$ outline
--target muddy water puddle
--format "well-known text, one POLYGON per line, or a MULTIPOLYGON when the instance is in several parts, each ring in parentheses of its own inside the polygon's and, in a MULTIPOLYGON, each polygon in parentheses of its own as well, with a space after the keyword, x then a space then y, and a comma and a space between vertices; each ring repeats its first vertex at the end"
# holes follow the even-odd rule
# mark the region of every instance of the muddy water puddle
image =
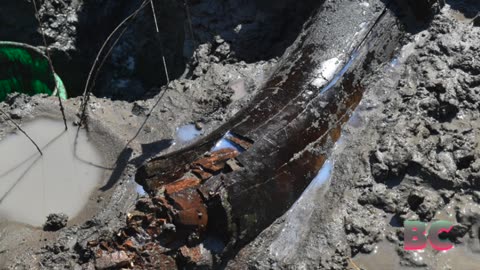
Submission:
POLYGON ((396 255, 396 251, 394 245, 386 242, 377 244, 374 249, 372 253, 368 255, 360 254, 353 258, 350 262, 350 269, 366 269, 370 270, 377 269, 382 270, 386 269, 397 270, 401 269, 400 264, 399 266, 400 260, 396 255))
MULTIPOLYGON (((428 269, 448 270, 455 269, 474 270, 479 269, 480 260, 477 253, 472 252, 466 245, 456 245, 452 250, 438 252, 433 250, 429 247, 424 250, 416 251, 406 251, 413 262, 419 266, 424 266, 423 261, 427 262, 433 267, 428 269)), ((349 269, 354 269, 383 270, 387 269, 398 270, 420 269, 413 266, 402 265, 400 258, 394 244, 389 243, 385 241, 380 243, 376 246, 371 254, 360 254, 356 256, 351 260, 349 269)), ((422 267, 421 269, 426 269, 422 267)))
POLYGON ((23 134, 18 131, 8 135, 0 141, 0 221, 6 220, 23 223, 34 226, 40 226, 45 222, 47 214, 64 212, 71 218, 79 214, 86 204, 91 194, 100 183, 104 175, 103 162, 99 152, 94 145, 90 143, 85 130, 80 130, 77 141, 76 151, 74 151, 74 145, 77 128, 72 125, 69 126, 69 130, 65 133, 63 122, 47 118, 38 118, 31 122, 25 123, 22 127, 39 146, 42 150, 43 156, 39 154, 35 147, 23 134))
POLYGON ((186 124, 176 129, 176 141, 177 141, 181 143, 186 143, 191 141, 202 134, 201 130, 200 130, 193 124, 186 124))
MULTIPOLYGON (((355 269, 382 270, 386 269, 401 270, 420 269, 410 264, 421 266, 421 269, 425 269, 425 263, 431 266, 427 269, 449 270, 453 269, 472 270, 480 269, 480 259, 479 252, 475 250, 475 245, 464 239, 464 243, 456 243, 452 249, 445 251, 435 251, 429 243, 424 250, 408 251, 403 251, 403 243, 395 244, 385 241, 378 243, 374 248, 373 252, 369 254, 358 254, 351 260, 349 269, 355 269), (403 253, 404 260, 402 266, 402 259, 400 258, 399 251, 403 253)), ((441 210, 437 212, 433 220, 447 220, 455 224, 457 223, 455 213, 456 203, 452 202, 441 210)), ((473 203, 467 203, 465 210, 467 213, 471 207, 478 207, 473 203)), ((398 224, 401 228, 404 225, 398 224)), ((427 230, 431 224, 429 223, 427 230)))

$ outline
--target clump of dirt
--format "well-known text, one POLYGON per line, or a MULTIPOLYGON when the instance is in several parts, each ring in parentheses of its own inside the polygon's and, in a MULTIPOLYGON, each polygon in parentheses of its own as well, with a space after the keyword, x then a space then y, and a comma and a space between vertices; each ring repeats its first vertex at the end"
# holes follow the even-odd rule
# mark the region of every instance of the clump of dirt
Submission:
POLYGON ((68 218, 67 214, 62 213, 58 213, 60 214, 51 214, 47 216, 47 220, 44 225, 44 230, 47 231, 56 231, 63 228, 67 226, 68 218))

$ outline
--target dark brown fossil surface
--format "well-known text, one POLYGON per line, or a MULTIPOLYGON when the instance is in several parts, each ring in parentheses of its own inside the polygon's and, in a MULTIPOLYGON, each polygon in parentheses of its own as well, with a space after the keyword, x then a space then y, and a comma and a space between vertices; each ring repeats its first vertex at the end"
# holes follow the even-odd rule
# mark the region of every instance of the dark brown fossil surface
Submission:
MULTIPOLYGON (((331 52, 329 41, 320 38, 321 34, 315 24, 306 31, 311 36, 300 37, 298 46, 290 51, 286 61, 278 69, 251 103, 231 120, 205 138, 182 150, 150 160, 137 173, 136 180, 144 186, 152 196, 137 207, 141 212, 124 234, 117 242, 121 247, 129 239, 136 238, 139 230, 157 239, 150 244, 177 258, 177 263, 193 266, 214 266, 222 256, 228 256, 250 241, 291 206, 322 167, 333 145, 340 136, 341 128, 360 101, 363 93, 362 77, 371 72, 369 64, 373 61, 383 62, 391 57, 400 37, 399 33, 384 31, 397 22, 386 8, 371 16, 369 22, 353 34, 355 38, 332 57, 324 52, 331 52), (213 146, 225 136, 238 147, 211 151, 213 146), (151 232, 148 228, 158 228, 159 221, 175 229, 175 231, 167 229, 151 232), (213 252, 209 246, 214 238, 219 249, 213 252), (334 75, 328 75, 329 69, 334 69, 334 75)), ((147 264, 136 256, 135 263, 148 267, 158 267, 158 265, 147 264)), ((314 16, 313 21, 320 19, 314 16)))

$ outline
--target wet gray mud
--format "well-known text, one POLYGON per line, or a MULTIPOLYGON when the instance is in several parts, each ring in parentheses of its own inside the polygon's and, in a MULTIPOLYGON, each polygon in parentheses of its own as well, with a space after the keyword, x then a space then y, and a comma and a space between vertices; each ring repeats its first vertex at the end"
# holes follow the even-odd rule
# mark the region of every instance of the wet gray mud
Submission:
MULTIPOLYGON (((199 268, 256 269, 476 269, 479 249, 479 158, 477 137, 480 130, 478 89, 480 29, 477 16, 479 5, 474 1, 414 1, 198 1, 162 1, 153 1, 161 34, 155 34, 155 21, 149 3, 110 40, 94 70, 86 122, 81 131, 102 156, 104 176, 97 180, 89 177, 96 187, 79 195, 86 206, 71 212, 54 207, 19 219, 0 217, 0 268, 21 269, 195 269, 199 268), (455 249, 441 253, 428 249, 423 252, 403 251, 403 219, 430 221, 444 218, 455 222, 455 249), (54 232, 37 227, 51 213, 61 211, 70 215, 66 227, 54 232), (164 56, 171 82, 167 83, 163 63, 164 56)), ((53 1, 41 1, 39 13, 56 69, 73 97, 81 94, 91 66, 104 41, 121 20, 141 6, 143 1, 53 1)), ((6 0, 0 11, 0 38, 43 46, 30 2, 6 0)), ((57 99, 40 96, 11 95, 0 107, 28 131, 29 124, 44 117, 59 118, 57 99)), ((68 124, 77 123, 81 97, 65 101, 68 124)), ((9 141, 13 128, 4 116, 0 116, 0 143, 9 141)), ((61 216, 52 216, 55 226, 64 227, 65 219, 61 216)), ((28 200, 24 199, 13 207, 22 207, 28 200)), ((42 190, 27 190, 37 197, 42 190)), ((96 163, 96 157, 90 156, 87 161, 96 163)))
POLYGON ((447 5, 433 19, 430 25, 407 36, 403 47, 390 62, 378 66, 378 72, 365 80, 367 91, 355 114, 362 124, 348 123, 343 132, 343 150, 334 152, 332 157, 335 161, 328 192, 321 191, 310 199, 314 209, 299 209, 295 206, 240 252, 230 264, 233 268, 243 265, 258 269, 299 267, 309 269, 477 269, 479 264, 478 258, 478 197, 475 165, 478 159, 478 85, 469 83, 477 77, 478 71, 474 64, 478 54, 479 28, 473 25, 472 16, 464 11, 478 10, 478 4, 465 1, 447 1, 447 5), (429 222, 436 220, 451 220, 455 225, 451 238, 455 243, 455 248, 445 252, 434 251, 430 248, 424 251, 403 251, 403 221, 408 219, 429 222), (306 226, 292 231, 288 230, 293 218, 300 213, 307 217, 306 226), (301 243, 291 249, 289 244, 292 238, 301 243))

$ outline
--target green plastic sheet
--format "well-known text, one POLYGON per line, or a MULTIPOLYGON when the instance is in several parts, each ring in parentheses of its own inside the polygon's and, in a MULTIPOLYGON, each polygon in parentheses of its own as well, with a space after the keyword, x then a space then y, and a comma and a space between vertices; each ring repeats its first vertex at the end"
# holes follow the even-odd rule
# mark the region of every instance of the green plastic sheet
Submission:
POLYGON ((52 72, 47 57, 41 51, 34 47, 25 44, 12 42, 0 41, 0 101, 3 101, 9 93, 16 92, 24 93, 30 95, 41 94, 58 95, 63 99, 67 98, 66 90, 60 77, 52 72))

